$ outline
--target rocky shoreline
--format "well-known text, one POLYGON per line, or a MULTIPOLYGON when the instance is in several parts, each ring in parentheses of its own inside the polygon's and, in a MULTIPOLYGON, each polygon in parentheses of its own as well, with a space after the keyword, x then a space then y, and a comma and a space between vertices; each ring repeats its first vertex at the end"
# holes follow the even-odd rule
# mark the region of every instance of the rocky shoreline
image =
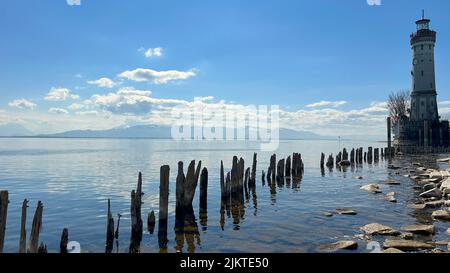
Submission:
MULTIPOLYGON (((363 234, 357 234, 354 237, 365 242, 368 250, 377 253, 400 253, 409 252, 432 253, 450 253, 450 170, 441 170, 441 168, 427 168, 421 163, 414 162, 403 168, 389 163, 388 170, 395 172, 395 176, 402 176, 410 178, 414 183, 415 199, 408 202, 406 206, 414 212, 423 215, 425 220, 413 225, 407 225, 396 228, 387 226, 382 223, 369 223, 359 228, 363 234), (448 223, 446 230, 438 230, 435 225, 439 222, 448 223), (441 235, 445 232, 446 240, 442 241, 437 241, 432 238, 437 234, 441 235), (376 242, 384 239, 383 243, 376 242)), ((318 251, 331 251, 354 250, 358 250, 358 244, 357 240, 345 240, 319 246, 318 251)), ((381 190, 381 186, 377 184, 368 184, 361 187, 360 190, 376 195, 384 193, 381 190)), ((396 192, 391 192, 385 194, 385 201, 390 202, 397 203, 396 192)), ((384 182, 388 185, 400 185, 400 182, 394 179, 384 182)), ((450 158, 437 159, 437 164, 450 163, 450 158)))

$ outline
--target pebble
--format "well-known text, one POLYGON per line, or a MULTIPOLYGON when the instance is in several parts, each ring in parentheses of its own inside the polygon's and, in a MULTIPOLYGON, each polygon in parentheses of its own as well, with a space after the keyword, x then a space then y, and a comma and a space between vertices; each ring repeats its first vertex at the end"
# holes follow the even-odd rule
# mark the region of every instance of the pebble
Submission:
POLYGON ((386 200, 393 203, 397 203, 397 199, 395 197, 396 193, 395 192, 391 192, 387 194, 386 193, 385 200, 386 200))

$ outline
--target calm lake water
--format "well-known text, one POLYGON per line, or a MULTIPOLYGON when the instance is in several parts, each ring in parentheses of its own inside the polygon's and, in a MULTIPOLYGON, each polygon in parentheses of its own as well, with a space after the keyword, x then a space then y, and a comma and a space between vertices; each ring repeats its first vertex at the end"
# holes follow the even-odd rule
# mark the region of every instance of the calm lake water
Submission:
MULTIPOLYGON (((355 239, 360 243, 358 252, 368 252, 365 242, 355 238, 361 226, 375 222, 389 225, 395 228, 429 220, 406 207, 417 195, 412 188, 415 184, 410 179, 397 174, 387 168, 388 163, 384 161, 374 164, 349 169, 345 172, 335 170, 322 176, 319 164, 321 152, 334 154, 344 147, 383 147, 383 143, 336 141, 282 141, 277 152, 277 160, 297 152, 301 152, 305 166, 305 173, 300 185, 278 187, 274 193, 268 186, 261 183, 261 170, 267 170, 271 153, 259 151, 259 143, 245 142, 177 142, 170 140, 129 139, 36 139, 2 138, 0 142, 0 189, 9 191, 10 195, 5 248, 5 252, 17 252, 19 243, 21 206, 24 198, 30 199, 28 214, 27 229, 29 234, 33 214, 39 199, 44 203, 43 226, 40 239, 47 244, 50 252, 58 252, 62 228, 69 228, 69 239, 80 243, 83 252, 104 252, 106 224, 107 199, 111 198, 113 217, 119 213, 123 215, 120 226, 119 252, 128 252, 130 232, 130 191, 136 187, 138 171, 143 172, 143 203, 144 234, 141 248, 142 252, 159 252, 157 228, 152 236, 146 230, 146 214, 154 209, 157 217, 159 190, 159 169, 161 165, 171 165, 169 202, 168 251, 175 252, 176 243, 174 230, 175 192, 175 181, 178 161, 185 161, 185 173, 188 163, 193 159, 202 161, 202 166, 208 167, 209 175, 208 204, 208 221, 201 226, 198 217, 198 189, 195 197, 194 206, 200 235, 190 244, 184 243, 182 252, 315 252, 320 244, 331 243, 338 240, 355 239), (246 204, 244 219, 237 225, 227 217, 224 229, 220 228, 220 188, 219 175, 220 161, 224 159, 225 171, 231 170, 232 157, 236 155, 245 159, 246 167, 251 166, 253 152, 258 152, 256 201, 251 198, 246 204), (398 204, 390 203, 384 200, 384 195, 372 195, 359 190, 360 186, 371 183, 380 183, 384 192, 397 191, 398 204), (324 216, 323 212, 332 212, 337 208, 351 208, 359 213, 354 216, 335 215, 330 218, 324 216), (395 179, 401 182, 401 186, 391 186, 384 184, 387 179, 395 179)), ((438 233, 433 240, 446 239, 442 231, 449 227, 444 223, 436 223, 438 233)), ((401 159, 394 164, 408 165, 413 159, 401 159)), ((429 163, 436 162, 434 157, 428 157, 429 163)), ((376 238, 381 242, 385 238, 376 238)))

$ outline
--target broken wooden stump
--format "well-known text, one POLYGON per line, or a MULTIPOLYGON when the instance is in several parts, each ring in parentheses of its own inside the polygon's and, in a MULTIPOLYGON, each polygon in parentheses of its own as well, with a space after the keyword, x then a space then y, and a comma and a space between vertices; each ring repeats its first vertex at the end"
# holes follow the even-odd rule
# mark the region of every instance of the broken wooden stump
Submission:
POLYGON ((27 214, 28 202, 30 202, 26 199, 25 198, 22 205, 21 224, 20 238, 19 245, 19 253, 26 253, 26 224, 27 214))
POLYGON ((354 164, 355 162, 355 150, 353 147, 350 153, 350 160, 351 164, 354 164))
POLYGON ((47 245, 42 242, 41 242, 37 250, 37 253, 42 254, 47 254, 48 252, 47 245))
POLYGON ((3 253, 4 244, 6 228, 7 214, 8 207, 9 201, 9 195, 8 191, 1 191, 0 194, 0 253, 3 253))
POLYGON ((277 180, 279 183, 283 183, 284 182, 285 170, 285 159, 280 159, 277 165, 277 180))
POLYGON ((265 172, 266 171, 262 170, 262 178, 261 176, 262 186, 266 185, 265 184, 265 176, 266 178, 265 172))
POLYGON ((65 254, 68 253, 68 249, 67 248, 69 239, 68 238, 68 229, 66 228, 64 228, 62 232, 60 243, 60 252, 61 254, 65 254))
POLYGON ((30 235, 28 251, 30 253, 38 253, 39 245, 39 236, 42 225, 43 205, 41 201, 38 201, 38 202, 34 216, 30 235))
POLYGON ((249 185, 252 186, 256 185, 256 179, 257 163, 257 153, 254 153, 253 158, 251 173, 250 179, 249 181, 249 185))
POLYGON ((332 154, 330 155, 329 155, 326 165, 327 167, 331 169, 332 168, 334 167, 334 161, 333 154, 332 154))
POLYGON ((111 207, 111 203, 109 198, 108 201, 107 220, 106 236, 105 251, 107 253, 111 253, 113 249, 114 235, 114 220, 112 216, 111 207))
POLYGON ((345 161, 349 160, 349 157, 347 156, 349 156, 347 151, 346 148, 344 148, 342 154, 342 160, 346 160, 345 161))
POLYGON ((323 153, 321 153, 320 166, 321 169, 324 169, 325 165, 325 154, 323 153))
POLYGON ((117 215, 118 218, 117 225, 115 233, 115 239, 118 240, 119 238, 120 222, 122 216, 119 212, 117 215))
POLYGON ((154 233, 155 223, 156 223, 155 214, 153 210, 149 213, 148 212, 147 223, 147 229, 150 234, 152 234, 154 233))
POLYGON ((207 225, 207 199, 208 179, 208 172, 207 168, 203 168, 203 169, 200 176, 200 200, 199 204, 200 206, 199 210, 200 220, 200 224, 204 227, 208 226, 207 225))
POLYGON ((158 234, 158 240, 160 249, 167 249, 167 242, 168 244, 167 235, 168 213, 169 184, 170 167, 167 165, 165 165, 160 167, 160 186, 159 207, 159 211, 158 234))
POLYGON ((374 162, 379 162, 379 148, 375 148, 374 151, 374 162))
POLYGON ((370 164, 374 163, 373 162, 373 149, 372 147, 368 147, 367 158, 367 162, 370 164))
POLYGON ((292 162, 292 177, 295 179, 297 179, 303 176, 304 168, 303 162, 300 153, 293 153, 292 162))
POLYGON ((131 233, 130 242, 129 253, 136 253, 140 252, 140 244, 142 240, 143 228, 143 224, 141 212, 142 204, 142 195, 143 197, 142 188, 142 174, 140 171, 138 175, 138 180, 136 190, 132 190, 131 195, 130 213, 131 217, 131 233))
POLYGON ((245 172, 244 185, 245 200, 249 200, 249 184, 251 184, 250 179, 250 171, 251 171, 250 167, 248 168, 247 168, 245 172))

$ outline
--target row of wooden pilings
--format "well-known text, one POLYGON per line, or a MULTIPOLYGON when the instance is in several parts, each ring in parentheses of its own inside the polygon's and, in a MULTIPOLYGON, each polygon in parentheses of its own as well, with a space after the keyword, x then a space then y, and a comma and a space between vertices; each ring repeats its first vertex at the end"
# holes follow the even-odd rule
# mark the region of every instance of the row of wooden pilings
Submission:
MULTIPOLYGON (((197 186, 200 183, 199 215, 201 224, 207 220, 207 204, 208 172, 207 168, 201 168, 201 161, 196 164, 194 159, 189 165, 185 176, 183 162, 179 162, 176 183, 175 235, 177 241, 194 237, 199 235, 198 229, 192 205, 197 186)), ((220 223, 223 230, 225 220, 225 214, 233 217, 233 224, 239 224, 239 220, 244 217, 244 201, 253 196, 253 200, 256 205, 256 188, 257 154, 254 152, 252 166, 245 169, 245 163, 243 158, 233 157, 231 171, 225 172, 223 160, 220 165, 221 213, 220 223)), ((269 186, 274 186, 276 182, 301 180, 304 172, 304 164, 300 153, 293 153, 292 157, 283 158, 277 161, 274 153, 270 159, 270 163, 266 173, 262 170, 261 182, 264 186, 267 179, 269 186)), ((394 156, 394 149, 373 149, 369 147, 367 153, 361 148, 351 150, 349 155, 346 148, 335 157, 330 155, 325 165, 325 154, 321 154, 320 168, 355 164, 370 163, 378 161, 380 157, 385 158, 394 156)), ((47 246, 43 243, 39 243, 39 235, 42 224, 43 204, 39 200, 34 216, 28 246, 26 242, 26 223, 28 200, 24 200, 22 208, 21 226, 19 248, 19 253, 47 253, 47 246)), ((142 198, 144 194, 142 190, 142 174, 139 172, 136 189, 131 190, 130 214, 131 218, 131 232, 129 250, 130 254, 140 252, 140 245, 142 240, 144 223, 142 217, 142 198)), ((158 224, 158 241, 161 251, 167 250, 167 236, 169 193, 169 182, 170 168, 167 164, 160 168, 160 182, 158 224)), ((117 214, 117 226, 111 208, 111 200, 108 200, 105 253, 111 253, 114 247, 114 241, 118 240, 121 215, 117 214)), ((0 191, 0 252, 2 252, 4 243, 8 203, 8 191, 0 191)), ((69 240, 69 229, 64 228, 61 235, 60 248, 60 253, 66 253, 69 240)), ((155 211, 147 213, 147 228, 149 233, 153 235, 156 223, 155 211)))
POLYGON ((347 149, 345 148, 334 157, 332 153, 331 156, 330 154, 325 164, 325 155, 323 152, 321 155, 320 165, 323 170, 325 166, 329 168, 350 166, 350 165, 367 163, 370 164, 375 163, 380 161, 380 158, 383 159, 393 158, 395 155, 395 148, 378 148, 368 147, 367 152, 361 147, 356 149, 354 148, 348 153, 347 149))

